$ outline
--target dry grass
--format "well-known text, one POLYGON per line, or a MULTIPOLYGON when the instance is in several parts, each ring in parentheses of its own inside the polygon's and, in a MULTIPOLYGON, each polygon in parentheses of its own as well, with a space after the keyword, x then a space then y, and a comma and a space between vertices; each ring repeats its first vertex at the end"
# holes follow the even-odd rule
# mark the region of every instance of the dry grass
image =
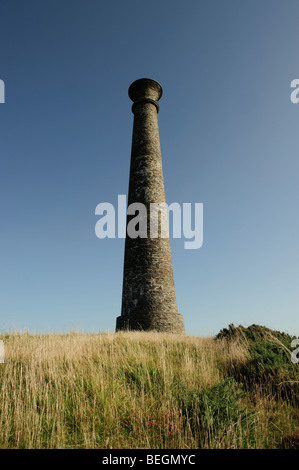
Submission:
POLYGON ((230 382, 226 371, 239 364, 245 363, 247 355, 246 344, 234 343, 229 346, 224 342, 195 336, 183 337, 158 333, 141 333, 41 335, 15 334, 0 337, 5 342, 5 364, 0 364, 0 448, 199 448, 254 448, 279 447, 286 437, 295 433, 299 422, 298 410, 289 402, 279 402, 258 387, 253 394, 244 394, 238 384, 230 382))

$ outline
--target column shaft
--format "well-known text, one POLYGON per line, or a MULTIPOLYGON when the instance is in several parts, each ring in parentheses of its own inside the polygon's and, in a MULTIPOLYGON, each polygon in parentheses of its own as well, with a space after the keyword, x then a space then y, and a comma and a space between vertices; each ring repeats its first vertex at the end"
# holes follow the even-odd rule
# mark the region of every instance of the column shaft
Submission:
MULTIPOLYGON (((163 91, 157 82, 147 79, 141 79, 131 85, 129 93, 134 102, 133 106, 134 118, 129 185, 128 205, 136 202, 143 203, 147 210, 147 238, 131 238, 127 235, 125 245, 122 304, 121 316, 117 320, 116 330, 126 329, 133 330, 153 330, 177 333, 184 333, 184 327, 182 315, 178 315, 174 283, 171 252, 169 238, 162 238, 159 230, 157 238, 150 238, 150 203, 165 203, 165 196, 160 144, 157 113, 159 108, 157 102, 163 91)), ((128 216, 127 223, 131 220, 133 216, 128 216)), ((165 212, 160 215, 165 218, 165 212)))

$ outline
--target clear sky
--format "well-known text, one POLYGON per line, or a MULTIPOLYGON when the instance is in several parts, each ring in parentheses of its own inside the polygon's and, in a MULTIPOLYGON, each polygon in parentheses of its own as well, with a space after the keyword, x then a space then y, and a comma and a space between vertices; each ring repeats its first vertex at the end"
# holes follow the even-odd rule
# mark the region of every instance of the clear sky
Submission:
POLYGON ((133 117, 127 88, 135 79, 147 77, 159 80, 164 92, 160 102, 159 125, 167 202, 202 202, 204 206, 204 244, 199 250, 184 250, 184 240, 171 240, 178 309, 183 314, 187 334, 213 335, 230 323, 247 325, 257 323, 299 335, 299 218, 299 143, 298 134, 299 104, 290 103, 290 82, 299 76, 298 48, 299 42, 299 4, 297 0, 150 0, 26 0, 2 0, 0 6, 0 77, 6 85, 6 104, 0 104, 0 206, 1 210, 0 329, 27 329, 34 332, 64 331, 114 331, 121 304, 124 239, 99 240, 95 235, 95 206, 101 202, 117 203, 117 194, 127 194, 133 117))

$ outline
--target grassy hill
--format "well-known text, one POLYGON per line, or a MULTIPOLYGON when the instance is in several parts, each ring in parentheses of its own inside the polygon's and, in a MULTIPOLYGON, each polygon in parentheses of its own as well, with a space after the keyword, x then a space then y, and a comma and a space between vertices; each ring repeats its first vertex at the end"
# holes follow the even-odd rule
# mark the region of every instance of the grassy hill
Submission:
POLYGON ((248 328, 231 326, 221 331, 215 338, 185 337, 155 333, 80 334, 48 335, 14 334, 0 337, 5 343, 5 364, 0 364, 0 448, 155 448, 159 449, 230 448, 299 448, 299 364, 293 364, 290 359, 291 336, 254 325, 248 328))

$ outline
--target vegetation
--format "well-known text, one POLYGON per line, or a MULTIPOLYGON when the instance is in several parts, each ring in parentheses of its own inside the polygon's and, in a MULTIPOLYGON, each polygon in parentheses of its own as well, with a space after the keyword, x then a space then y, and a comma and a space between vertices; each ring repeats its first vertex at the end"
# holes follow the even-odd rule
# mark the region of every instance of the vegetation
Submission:
POLYGON ((221 330, 216 337, 216 340, 226 340, 228 344, 237 342, 246 345, 247 352, 246 356, 247 360, 240 363, 231 362, 228 367, 228 374, 233 376, 237 381, 243 383, 247 390, 255 391, 256 388, 263 388, 264 392, 270 394, 279 399, 289 399, 298 405, 299 403, 299 365, 295 365, 290 361, 291 351, 291 343, 294 338, 286 333, 272 330, 268 328, 257 325, 252 325, 247 328, 240 326, 229 325, 229 328, 221 330))
POLYGON ((232 326, 222 331, 214 339, 192 336, 184 337, 159 333, 125 332, 114 334, 90 334, 40 335, 20 334, 0 335, 5 344, 5 364, 0 364, 0 448, 155 448, 159 449, 220 448, 298 448, 299 434, 298 382, 299 378, 299 364, 291 363, 289 350, 292 337, 257 326, 246 328, 232 326))

